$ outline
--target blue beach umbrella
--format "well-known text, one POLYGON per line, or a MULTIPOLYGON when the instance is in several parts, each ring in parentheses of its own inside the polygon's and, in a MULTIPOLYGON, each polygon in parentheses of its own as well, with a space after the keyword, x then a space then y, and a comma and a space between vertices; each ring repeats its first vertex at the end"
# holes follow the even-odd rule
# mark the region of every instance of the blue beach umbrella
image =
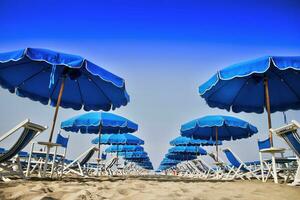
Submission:
POLYGON ((207 154, 206 150, 205 150, 202 148, 198 146, 175 146, 171 148, 170 148, 168 152, 171 153, 177 153, 188 154, 201 155, 205 155, 207 154))
MULTIPOLYGON (((212 139, 208 140, 195 139, 188 137, 180 136, 170 141, 170 145, 175 146, 198 146, 196 145, 203 146, 211 146, 216 144, 216 141, 210 140, 212 139)), ((220 141, 218 141, 218 145, 220 145, 223 143, 220 141)))
POLYGON ((150 158, 147 156, 139 158, 135 158, 127 157, 124 156, 123 158, 126 160, 130 161, 131 162, 137 163, 150 162, 150 158))
POLYGON ((104 133, 111 133, 109 134, 118 133, 132 133, 138 130, 138 125, 135 123, 121 116, 112 113, 102 112, 89 112, 91 113, 87 113, 80 115, 76 116, 62 122, 61 124, 61 128, 67 131, 75 132, 79 132, 83 134, 87 133, 91 133, 98 134, 99 132, 104 133))
POLYGON ((168 158, 164 158, 161 163, 161 165, 176 165, 182 161, 169 159, 168 158))
POLYGON ((97 144, 100 142, 100 144, 111 145, 143 145, 144 143, 145 142, 141 139, 133 135, 129 134, 103 134, 100 139, 98 137, 92 140, 92 144, 97 144))
MULTIPOLYGON (((300 110, 300 56, 291 57, 275 56, 267 56, 252 60, 232 65, 219 71, 206 82, 199 87, 199 93, 205 100, 210 107, 216 107, 230 111, 237 112, 246 112, 263 113, 265 108, 268 115, 268 123, 269 129, 272 127, 271 120, 271 113, 278 111, 286 111, 290 109, 300 110)), ((269 131, 269 135, 271 142, 271 147, 273 144, 271 132, 269 131)))
MULTIPOLYGON (((99 139, 100 141, 101 133, 113 134, 116 133, 130 133, 134 132, 138 130, 138 125, 135 123, 125 118, 118 115, 112 113, 100 112, 92 112, 76 116, 62 122, 60 128, 70 132, 79 132, 83 134, 98 134, 99 139)), ((98 143, 98 147, 100 150, 100 143, 98 143)), ((100 151, 98 151, 98 158, 100 155, 100 151)))
MULTIPOLYGON (((220 141, 227 140, 233 140, 251 137, 254 134, 258 132, 257 128, 249 123, 243 120, 233 117, 229 116, 215 115, 210 115, 212 116, 207 116, 197 119, 191 121, 182 125, 180 130, 182 136, 191 137, 198 139, 204 139, 209 140, 211 139, 217 141, 222 140, 220 141)), ((218 141, 216 144, 217 158, 218 156, 218 141)))
POLYGON ((197 158, 197 156, 193 154, 185 154, 178 152, 180 153, 167 153, 165 156, 166 158, 176 160, 182 161, 193 160, 197 158))
POLYGON ((144 151, 144 148, 142 146, 136 145, 112 145, 107 148, 106 148, 105 152, 108 153, 124 152, 128 153, 126 152, 137 152, 144 151))
POLYGON ((142 151, 140 152, 130 152, 126 153, 126 155, 121 153, 122 156, 124 156, 124 159, 128 160, 133 159, 133 160, 136 159, 143 159, 148 158, 148 154, 146 152, 142 151))
POLYGON ((125 88, 125 81, 121 78, 111 73, 80 56, 57 52, 45 49, 28 48, 26 49, 4 53, 0 53, 0 83, 1 87, 8 90, 12 93, 16 93, 19 97, 26 97, 34 101, 38 101, 42 104, 56 106, 51 130, 49 140, 51 142, 58 112, 59 106, 66 108, 71 108, 79 111, 82 107, 85 111, 94 110, 102 110, 106 111, 117 108, 121 106, 125 106, 130 100, 125 88))

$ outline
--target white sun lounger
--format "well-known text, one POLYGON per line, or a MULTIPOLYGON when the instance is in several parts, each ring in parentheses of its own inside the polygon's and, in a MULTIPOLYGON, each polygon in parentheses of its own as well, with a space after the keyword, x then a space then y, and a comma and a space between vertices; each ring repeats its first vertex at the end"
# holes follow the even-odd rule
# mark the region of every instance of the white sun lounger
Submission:
POLYGON ((2 170, 0 174, 0 176, 4 181, 8 180, 10 180, 5 178, 5 176, 17 175, 23 178, 25 178, 22 167, 21 166, 20 161, 17 157, 17 161, 18 169, 19 170, 15 171, 10 168, 12 167, 10 162, 9 164, 10 159, 11 159, 15 156, 25 147, 38 135, 42 132, 48 128, 31 122, 28 118, 15 127, 6 133, 0 138, 0 142, 4 141, 7 138, 22 128, 23 128, 23 130, 20 136, 12 147, 0 156, 0 167, 2 170))
POLYGON ((99 149, 95 147, 91 147, 75 159, 69 164, 64 167, 64 174, 73 173, 82 176, 87 176, 88 174, 86 170, 84 172, 83 168, 89 161, 94 154, 95 152, 99 151, 99 149))
POLYGON ((299 131, 300 127, 300 123, 296 121, 293 120, 290 124, 284 126, 276 129, 270 129, 271 132, 278 135, 279 136, 284 139, 289 146, 294 152, 299 160, 297 160, 298 166, 294 176, 294 181, 289 185, 297 186, 295 185, 300 185, 300 135, 298 131, 299 131))
POLYGON ((234 154, 230 148, 225 148, 227 149, 223 149, 223 151, 226 156, 228 160, 231 164, 232 166, 229 171, 226 178, 229 178, 234 179, 237 177, 243 179, 245 179, 242 177, 245 177, 249 179, 249 180, 253 177, 259 180, 260 180, 259 176, 255 173, 261 169, 254 170, 250 169, 245 163, 234 154), (232 172, 234 176, 230 177, 230 176, 232 172))

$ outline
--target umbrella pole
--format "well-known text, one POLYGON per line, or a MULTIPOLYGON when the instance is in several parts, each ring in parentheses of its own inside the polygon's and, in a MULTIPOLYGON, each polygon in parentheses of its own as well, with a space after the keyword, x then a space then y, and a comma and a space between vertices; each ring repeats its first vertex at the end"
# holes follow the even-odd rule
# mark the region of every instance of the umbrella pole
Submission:
POLYGON ((100 123, 98 135, 99 142, 98 143, 98 150, 97 165, 97 177, 99 175, 99 171, 100 159, 100 153, 101 155, 100 149, 101 145, 100 147, 101 141, 101 133, 102 129, 101 122, 100 123))
POLYGON ((117 162, 116 163, 118 167, 118 157, 119 147, 117 143, 117 162))
POLYGON ((216 158, 216 162, 218 162, 218 127, 216 127, 216 156, 217 154, 216 158))
POLYGON ((264 84, 265 96, 265 100, 266 106, 268 117, 268 124, 270 143, 271 147, 273 147, 273 139, 272 134, 270 130, 272 127, 271 119, 270 104, 269 88, 268 85, 268 79, 266 76, 264 79, 264 84))
POLYGON ((49 139, 49 143, 53 142, 52 141, 53 134, 57 118, 59 108, 61 101, 62 95, 64 90, 65 82, 65 77, 63 77, 59 93, 58 98, 56 105, 54 116, 52 124, 52 126, 49 139))
POLYGON ((98 152, 98 159, 100 159, 100 154, 101 154, 100 150, 101 138, 101 132, 102 128, 101 123, 99 127, 98 140, 99 138, 98 149, 99 149, 98 152))

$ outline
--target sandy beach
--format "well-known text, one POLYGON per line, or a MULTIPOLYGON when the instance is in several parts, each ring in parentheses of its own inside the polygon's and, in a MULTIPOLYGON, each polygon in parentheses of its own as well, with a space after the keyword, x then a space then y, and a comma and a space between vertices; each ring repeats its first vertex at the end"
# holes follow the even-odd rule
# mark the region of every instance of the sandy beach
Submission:
POLYGON ((118 177, 86 178, 65 178, 60 181, 43 181, 36 179, 24 181, 20 180, 7 183, 0 183, 0 200, 13 199, 35 200, 44 199, 62 199, 66 200, 85 199, 162 199, 180 199, 203 200, 223 200, 238 199, 261 200, 265 199, 280 200, 295 200, 300 198, 300 187, 292 187, 282 184, 277 185, 272 183, 263 183, 256 181, 241 181, 227 182, 205 181, 195 179, 161 176, 148 176, 144 177, 118 177))

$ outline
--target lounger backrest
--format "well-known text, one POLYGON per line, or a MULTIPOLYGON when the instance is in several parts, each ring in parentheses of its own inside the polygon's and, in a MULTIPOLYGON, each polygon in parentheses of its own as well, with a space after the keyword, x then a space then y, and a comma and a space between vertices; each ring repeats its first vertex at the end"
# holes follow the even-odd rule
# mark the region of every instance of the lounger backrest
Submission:
POLYGON ((34 138, 38 131, 32 129, 26 128, 25 127, 21 135, 15 144, 8 150, 3 154, 0 157, 0 163, 3 162, 7 161, 14 157, 16 155, 34 138))
POLYGON ((61 145, 63 148, 67 148, 68 145, 69 137, 63 137, 59 132, 56 139, 56 143, 61 145))
MULTIPOLYGON (((225 154, 228 160, 234 167, 239 168, 242 164, 240 160, 236 157, 230 149, 224 149, 223 151, 225 154)), ((241 166, 241 170, 248 171, 246 168, 242 167, 241 166)))
POLYGON ((281 135, 293 151, 295 152, 299 159, 300 157, 300 137, 297 132, 297 130, 293 130, 295 131, 290 131, 285 133, 281 135))
POLYGON ((117 161, 119 159, 117 158, 113 158, 109 164, 107 165, 106 170, 107 170, 113 167, 117 161))
POLYGON ((261 150, 271 148, 270 138, 266 138, 268 139, 262 141, 258 141, 258 146, 259 150, 261 150))
POLYGON ((94 154, 96 150, 94 148, 90 150, 82 160, 81 159, 80 166, 81 166, 85 165, 91 158, 94 154))

